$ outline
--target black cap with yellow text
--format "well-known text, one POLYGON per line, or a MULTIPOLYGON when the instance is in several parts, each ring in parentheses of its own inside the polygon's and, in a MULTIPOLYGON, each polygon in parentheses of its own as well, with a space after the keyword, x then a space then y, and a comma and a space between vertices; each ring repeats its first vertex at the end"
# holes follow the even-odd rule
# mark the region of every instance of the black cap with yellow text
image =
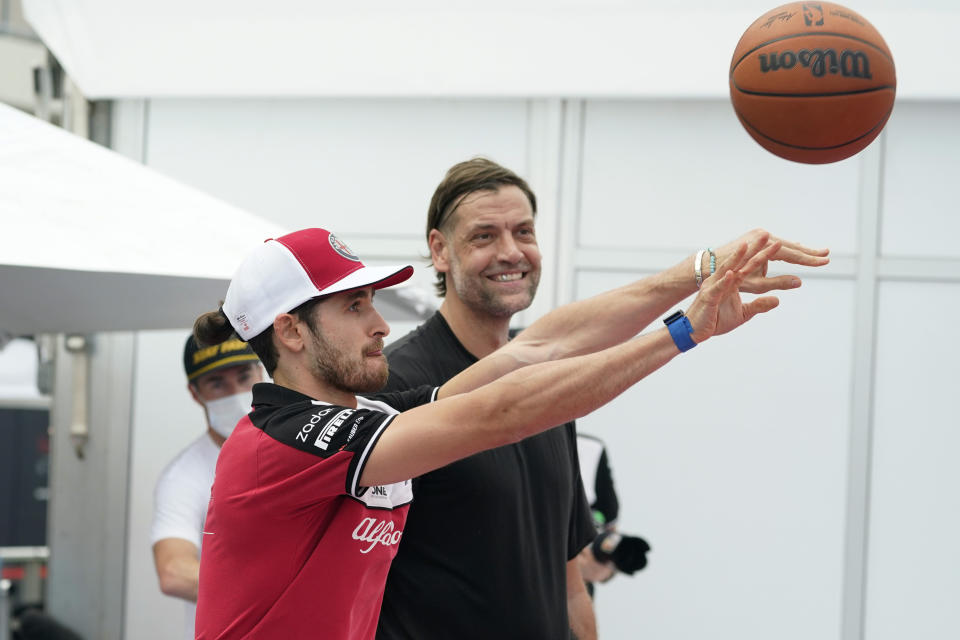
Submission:
POLYGON ((191 334, 186 341, 183 358, 184 368, 189 382, 193 382, 200 376, 225 367, 234 366, 254 362, 259 362, 257 355, 253 352, 248 343, 235 338, 229 339, 219 344, 203 348, 199 348, 193 336, 191 334))

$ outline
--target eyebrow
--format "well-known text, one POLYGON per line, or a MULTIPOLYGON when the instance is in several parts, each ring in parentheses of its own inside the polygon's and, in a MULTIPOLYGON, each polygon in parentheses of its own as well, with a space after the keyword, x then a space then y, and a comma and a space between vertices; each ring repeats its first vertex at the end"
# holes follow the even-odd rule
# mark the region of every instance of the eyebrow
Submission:
MULTIPOLYGON (((480 230, 499 228, 500 224, 490 223, 481 223, 473 222, 467 229, 468 232, 480 230)), ((535 224, 535 218, 531 216, 518 222, 514 227, 533 225, 535 224)))
MULTIPOLYGON (((361 298, 366 298, 368 295, 368 291, 366 288, 354 290, 348 294, 348 300, 351 301, 361 298)), ((375 294, 375 290, 369 290, 369 296, 372 300, 375 294)))

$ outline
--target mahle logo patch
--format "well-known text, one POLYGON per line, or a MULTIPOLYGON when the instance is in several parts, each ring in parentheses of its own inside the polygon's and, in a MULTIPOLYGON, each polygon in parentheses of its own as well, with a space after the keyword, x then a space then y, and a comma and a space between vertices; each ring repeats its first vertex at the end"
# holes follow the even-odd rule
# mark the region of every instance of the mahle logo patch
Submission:
POLYGON ((343 241, 339 240, 332 232, 329 236, 329 242, 334 251, 343 257, 352 261, 360 262, 360 260, 343 241))

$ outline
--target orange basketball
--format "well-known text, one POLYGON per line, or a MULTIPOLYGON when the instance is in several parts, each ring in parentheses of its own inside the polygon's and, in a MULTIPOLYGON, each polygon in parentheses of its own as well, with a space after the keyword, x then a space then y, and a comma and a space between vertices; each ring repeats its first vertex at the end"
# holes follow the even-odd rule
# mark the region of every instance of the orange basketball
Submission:
POLYGON ((776 155, 793 161, 816 164, 840 161, 862 150, 880 133, 892 110, 896 88, 895 68, 891 54, 882 37, 868 21, 852 10, 827 2, 796 2, 773 9, 754 22, 743 34, 734 52, 730 69, 730 94, 735 112, 748 133, 762 146, 776 155))

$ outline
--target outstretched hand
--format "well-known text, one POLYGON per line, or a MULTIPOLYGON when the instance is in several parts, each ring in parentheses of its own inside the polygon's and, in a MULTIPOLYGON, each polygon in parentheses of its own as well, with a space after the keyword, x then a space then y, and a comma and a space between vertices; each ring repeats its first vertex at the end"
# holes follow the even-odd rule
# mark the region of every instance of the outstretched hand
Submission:
POLYGON ((817 267, 829 264, 829 249, 812 249, 797 243, 780 239, 772 236, 768 232, 761 229, 754 229, 738 239, 719 248, 716 252, 718 262, 722 263, 735 254, 740 246, 745 243, 752 246, 760 242, 762 247, 768 247, 776 243, 780 245, 778 249, 745 275, 739 286, 740 292, 760 294, 775 290, 795 289, 801 285, 800 278, 791 275, 767 277, 768 261, 773 260, 804 266, 817 267))
POLYGON ((743 324, 759 313, 764 313, 778 306, 780 300, 773 296, 764 296, 747 303, 743 302, 739 293, 746 278, 765 267, 767 262, 783 248, 780 241, 769 242, 769 234, 763 233, 756 237, 752 243, 742 242, 720 262, 715 274, 706 280, 686 314, 693 328, 692 339, 698 343, 717 335, 729 332, 743 324))

